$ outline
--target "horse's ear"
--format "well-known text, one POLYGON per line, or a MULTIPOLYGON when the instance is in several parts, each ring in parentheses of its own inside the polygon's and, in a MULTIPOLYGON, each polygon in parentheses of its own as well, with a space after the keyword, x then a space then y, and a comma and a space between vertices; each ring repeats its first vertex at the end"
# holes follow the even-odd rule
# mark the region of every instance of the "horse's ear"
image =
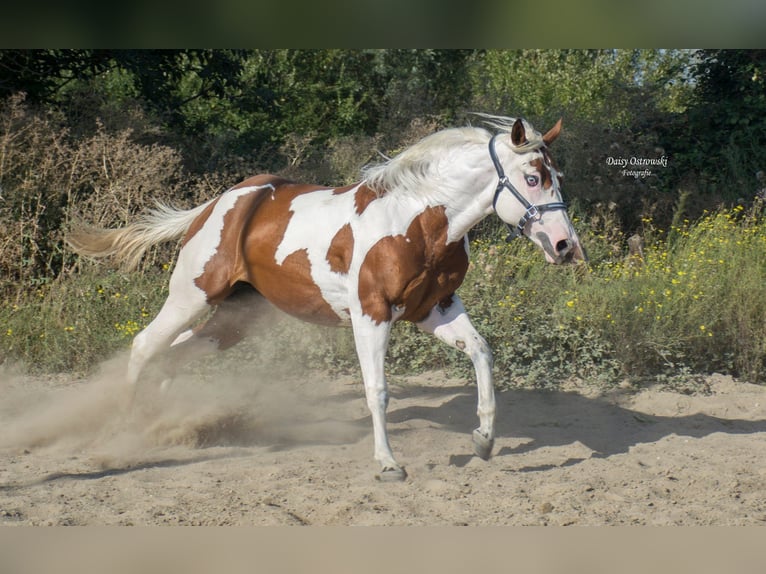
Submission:
POLYGON ((558 136, 561 130, 562 126, 562 119, 559 119, 555 125, 543 136, 543 140, 546 145, 550 145, 558 136))
POLYGON ((527 142, 524 125, 522 120, 519 118, 514 121, 511 131, 511 141, 514 147, 519 147, 527 142))

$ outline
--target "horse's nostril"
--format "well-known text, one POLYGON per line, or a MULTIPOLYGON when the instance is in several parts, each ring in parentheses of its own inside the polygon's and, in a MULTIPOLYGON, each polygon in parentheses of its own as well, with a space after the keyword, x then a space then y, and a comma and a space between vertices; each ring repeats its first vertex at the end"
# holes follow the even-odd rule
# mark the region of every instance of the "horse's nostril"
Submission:
POLYGON ((563 255, 570 249, 571 245, 568 239, 562 239, 556 243, 555 249, 558 254, 563 255))

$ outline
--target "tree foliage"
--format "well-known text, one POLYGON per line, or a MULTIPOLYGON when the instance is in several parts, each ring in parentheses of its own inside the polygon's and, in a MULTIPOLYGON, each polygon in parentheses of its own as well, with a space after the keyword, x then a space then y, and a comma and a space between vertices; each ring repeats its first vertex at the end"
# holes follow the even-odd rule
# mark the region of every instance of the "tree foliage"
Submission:
MULTIPOLYGON (((468 114, 471 110, 526 117, 542 131, 563 116, 565 128, 551 153, 565 176, 564 191, 595 262, 622 265, 627 237, 638 231, 646 238, 652 227, 669 230, 659 253, 678 254, 686 244, 691 255, 705 238, 684 242, 685 219, 693 219, 724 202, 762 205, 752 197, 758 193, 766 197, 766 50, 0 50, 0 314, 15 325, 7 327, 4 341, 13 346, 24 340, 33 351, 58 348, 57 357, 70 366, 69 341, 78 328, 87 331, 97 321, 84 310, 78 326, 65 322, 62 301, 113 308, 111 296, 124 302, 122 291, 130 281, 113 273, 114 285, 90 283, 86 266, 63 245, 63 234, 74 220, 103 226, 123 225, 155 200, 186 206, 199 204, 250 174, 266 171, 320 183, 350 183, 358 177, 360 166, 383 155, 391 155, 433 130, 480 120, 468 114), (610 158, 667 158, 667 166, 654 168, 650 177, 632 176, 608 161, 610 158), (21 302, 56 303, 48 308, 49 332, 28 328, 37 308, 21 302), (14 332, 26 329, 28 338, 14 332)), ((550 358, 539 365, 550 375, 551 361, 575 356, 606 361, 615 347, 603 344, 601 334, 612 329, 615 345, 623 340, 605 312, 600 314, 604 293, 593 291, 590 316, 610 320, 552 343, 533 323, 503 325, 516 341, 525 338, 550 358)), ((742 332, 736 369, 763 373, 763 350, 750 341, 761 341, 762 315, 752 314, 753 304, 733 308, 720 322, 721 338, 742 332)), ((151 314, 146 309, 160 303, 136 288, 135 316, 107 322, 119 343, 151 314)), ((147 285, 165 282, 174 250, 156 251, 145 259, 141 279, 147 285)), ((483 276, 472 306, 480 310, 488 285, 506 294, 511 280, 504 265, 496 266, 497 282, 483 276)), ((752 255, 730 240, 731 253, 709 258, 703 264, 725 265, 728 272, 752 255)), ((752 277, 729 288, 760 302, 758 265, 749 265, 752 277)), ((663 335, 667 318, 675 328, 683 323, 665 314, 639 317, 656 320, 657 331, 636 320, 636 333, 663 335)), ((471 238, 488 241, 487 255, 508 253, 497 249, 492 217, 471 238)), ((626 315, 646 301, 633 303, 628 288, 610 291, 626 315)), ((552 281, 548 288, 565 302, 560 306, 566 314, 580 304, 552 281)), ((687 351, 673 345, 658 355, 677 364, 687 351)), ((762 229, 762 209, 746 211, 752 219, 742 230, 762 229)), ((711 323, 698 317, 695 334, 706 344, 711 323)), ((669 278, 671 285, 692 274, 685 268, 664 266, 676 274, 669 278)), ((646 284, 652 304, 659 302, 658 286, 646 284)), ((637 271, 627 267, 625 282, 637 283, 637 271)), ((696 316, 680 307, 677 315, 690 321, 696 316)), ((715 245, 723 245, 730 232, 715 236, 715 245)), ((519 291, 532 293, 533 283, 519 291)))
POLYGON ((187 169, 202 175, 226 170, 241 158, 258 158, 260 169, 273 171, 298 166, 310 157, 318 180, 347 179, 347 174, 319 165, 333 160, 349 167, 371 158, 374 145, 389 154, 408 141, 408 135, 472 120, 466 112, 481 111, 526 117, 543 130, 563 116, 566 128, 555 154, 568 176, 567 191, 587 209, 595 205, 618 205, 622 221, 636 223, 647 210, 672 211, 681 192, 691 197, 686 207, 751 197, 756 190, 755 174, 766 169, 766 50, 419 50, 395 49, 243 50, 73 50, 0 50, 0 98, 6 100, 23 91, 27 104, 55 118, 70 139, 86 139, 104 131, 117 134, 129 130, 137 143, 166 145, 178 150, 187 169), (669 166, 645 181, 631 181, 604 163, 607 156, 669 155, 669 166), (359 158, 337 158, 357 149, 359 158))

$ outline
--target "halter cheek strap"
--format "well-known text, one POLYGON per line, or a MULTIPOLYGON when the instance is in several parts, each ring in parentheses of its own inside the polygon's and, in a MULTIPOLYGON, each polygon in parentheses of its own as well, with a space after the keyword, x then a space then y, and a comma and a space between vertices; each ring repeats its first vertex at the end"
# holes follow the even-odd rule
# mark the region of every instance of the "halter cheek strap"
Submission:
MULTIPOLYGON (((557 210, 566 210, 567 206, 562 202, 554 202, 538 205, 531 204, 513 185, 505 174, 496 152, 495 147, 496 134, 489 140, 489 153, 498 174, 499 180, 493 199, 493 208, 496 212, 496 206, 499 196, 504 190, 508 190, 522 205, 525 209, 525 212, 515 227, 505 221, 505 223, 510 232, 505 241, 509 241, 524 234, 527 223, 540 217, 543 212, 557 210)), ((540 145, 517 148, 519 152, 524 152, 539 148, 540 145)))

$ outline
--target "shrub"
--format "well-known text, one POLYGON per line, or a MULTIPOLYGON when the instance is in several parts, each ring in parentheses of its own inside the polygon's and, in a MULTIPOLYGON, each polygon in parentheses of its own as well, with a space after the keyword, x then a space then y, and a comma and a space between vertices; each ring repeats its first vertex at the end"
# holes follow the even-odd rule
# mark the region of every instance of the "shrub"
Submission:
MULTIPOLYGON (((643 256, 630 257, 611 247, 615 234, 583 221, 575 222, 592 256, 590 269, 549 266, 530 242, 503 243, 502 234, 472 241, 472 261, 466 280, 459 292, 476 327, 494 349, 496 382, 500 388, 519 385, 551 387, 573 377, 604 386, 620 381, 667 380, 692 374, 717 371, 761 383, 766 375, 766 227, 760 203, 752 209, 737 208, 709 213, 697 222, 681 221, 667 233, 645 220, 643 256)), ((118 349, 127 348, 133 335, 155 316, 166 296, 169 263, 164 270, 148 268, 141 274, 124 275, 101 267, 85 266, 81 273, 37 287, 15 301, 8 299, 0 307, 0 356, 21 361, 34 369, 48 371, 70 370, 85 371, 118 349)), ((291 319, 273 323, 270 336, 249 339, 221 358, 249 365, 301 365, 305 368, 359 373, 351 333, 348 329, 318 328, 291 319)), ((446 346, 409 324, 395 325, 386 366, 391 374, 414 373, 438 367, 458 376, 473 378, 472 363, 461 353, 446 346)))
POLYGON ((128 347, 133 336, 155 316, 167 294, 168 271, 126 275, 98 267, 90 266, 81 273, 43 285, 24 294, 17 301, 5 300, 0 306, 0 325, 4 325, 0 337, 0 363, 4 359, 23 363, 26 368, 35 372, 75 371, 82 374, 118 350, 128 347))

